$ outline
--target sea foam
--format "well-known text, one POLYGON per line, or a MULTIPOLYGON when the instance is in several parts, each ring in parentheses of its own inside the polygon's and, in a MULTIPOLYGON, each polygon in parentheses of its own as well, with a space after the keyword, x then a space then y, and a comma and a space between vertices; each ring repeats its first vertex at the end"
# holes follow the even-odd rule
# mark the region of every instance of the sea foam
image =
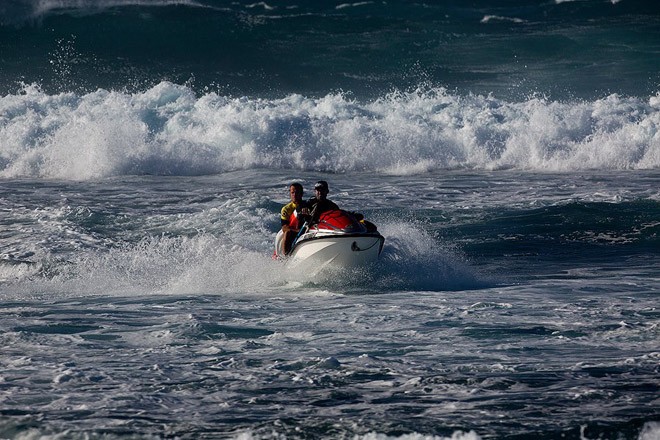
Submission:
POLYGON ((0 97, 0 178, 29 177, 83 180, 112 176, 149 174, 168 175, 204 175, 244 169, 268 168, 336 172, 366 171, 387 174, 412 174, 441 169, 512 169, 546 171, 653 169, 660 167, 660 98, 655 96, 644 99, 611 95, 595 101, 557 102, 535 97, 522 102, 508 102, 489 96, 451 94, 442 88, 393 93, 364 103, 341 94, 330 94, 316 99, 292 94, 281 99, 235 98, 208 93, 198 97, 189 87, 163 82, 148 90, 133 94, 101 89, 84 95, 69 93, 49 95, 33 85, 24 87, 19 93, 0 97))

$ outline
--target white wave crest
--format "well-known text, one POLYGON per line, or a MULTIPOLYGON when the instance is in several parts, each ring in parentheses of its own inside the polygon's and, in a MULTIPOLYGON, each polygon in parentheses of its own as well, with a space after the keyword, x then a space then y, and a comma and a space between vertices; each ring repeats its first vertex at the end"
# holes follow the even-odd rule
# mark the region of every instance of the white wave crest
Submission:
POLYGON ((614 95, 590 102, 558 102, 535 98, 522 102, 508 102, 488 96, 459 96, 440 89, 391 94, 369 102, 357 102, 337 93, 314 99, 297 95, 271 100, 252 98, 231 98, 210 93, 198 97, 187 87, 164 82, 142 93, 132 94, 102 90, 82 95, 70 94, 48 95, 35 86, 26 86, 20 93, 0 98, 0 177, 36 177, 81 180, 136 174, 191 175, 215 174, 239 169, 270 168, 337 172, 368 171, 389 174, 413 174, 440 169, 512 169, 546 171, 567 171, 591 169, 654 169, 660 167, 660 96, 644 99, 614 95))

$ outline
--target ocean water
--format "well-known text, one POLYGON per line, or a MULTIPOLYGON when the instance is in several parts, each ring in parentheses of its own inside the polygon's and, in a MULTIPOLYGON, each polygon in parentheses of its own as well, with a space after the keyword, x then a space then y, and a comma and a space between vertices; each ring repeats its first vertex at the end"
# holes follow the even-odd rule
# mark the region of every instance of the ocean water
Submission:
POLYGON ((9 0, 0 6, 0 439, 357 439, 361 440, 600 439, 657 440, 660 433, 660 3, 637 0, 474 1, 410 2, 144 0, 9 0), (309 190, 318 179, 329 181, 331 200, 372 220, 386 239, 381 260, 369 267, 310 276, 271 259, 279 212, 295 179, 309 190))

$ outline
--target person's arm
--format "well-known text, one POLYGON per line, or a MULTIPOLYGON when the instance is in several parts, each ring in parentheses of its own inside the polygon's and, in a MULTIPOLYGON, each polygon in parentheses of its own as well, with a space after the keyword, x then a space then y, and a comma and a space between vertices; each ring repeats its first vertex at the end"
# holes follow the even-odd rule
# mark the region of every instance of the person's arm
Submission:
POLYGON ((310 210, 310 214, 309 218, 310 224, 314 224, 318 222, 318 218, 320 214, 319 212, 320 204, 315 198, 309 200, 308 205, 310 210))
POLYGON ((280 217, 281 219, 281 223, 282 231, 286 232, 290 229, 289 224, 289 220, 290 214, 287 209, 289 205, 286 205, 282 208, 280 217))
POLYGON ((352 216, 356 218, 356 220, 360 221, 364 220, 364 215, 362 213, 356 212, 351 212, 353 211, 349 212, 352 216))

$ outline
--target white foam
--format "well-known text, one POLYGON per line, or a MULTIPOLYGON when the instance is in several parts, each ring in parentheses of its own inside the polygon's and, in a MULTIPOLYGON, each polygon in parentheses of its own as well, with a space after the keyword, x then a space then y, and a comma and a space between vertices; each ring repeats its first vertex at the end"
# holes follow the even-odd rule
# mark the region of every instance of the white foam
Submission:
POLYGON ((197 97, 189 88, 164 82, 142 93, 131 94, 101 90, 80 96, 72 94, 47 95, 34 86, 26 86, 21 93, 0 98, 0 177, 36 177, 81 180, 136 174, 201 175, 261 167, 335 172, 362 171, 404 175, 443 169, 513 169, 547 171, 653 169, 660 167, 660 112, 655 97, 640 99, 611 95, 598 101, 562 103, 535 98, 522 102, 507 102, 490 97, 452 95, 441 89, 392 94, 369 102, 357 102, 337 93, 315 99, 294 95, 272 100, 245 98, 234 99, 210 93, 197 97))
POLYGON ((26 2, 31 4, 35 16, 41 16, 53 11, 70 10, 100 10, 124 6, 170 6, 175 5, 202 6, 200 3, 193 0, 105 0, 101 1, 95 0, 34 0, 26 2))
POLYGON ((334 8, 338 10, 347 8, 364 6, 368 5, 372 5, 374 3, 371 1, 362 1, 364 2, 347 3, 343 3, 336 6, 334 8))
MULTIPOLYGON (((473 431, 466 432, 460 431, 456 431, 449 437, 415 433, 392 436, 380 433, 373 432, 362 435, 356 435, 352 438, 355 440, 480 440, 481 438, 478 434, 473 431)), ((242 432, 233 437, 236 440, 256 440, 262 438, 261 436, 250 431, 242 432)))
MULTIPOLYGON (((205 232, 201 229, 191 236, 157 235, 158 224, 165 221, 171 229, 190 227, 221 214, 215 209, 179 218, 157 218, 148 228, 152 231, 150 235, 136 242, 118 242, 106 247, 84 246, 67 255, 66 261, 61 261, 61 247, 50 254, 33 256, 31 264, 15 263, 0 265, 0 283, 8 296, 20 298, 46 292, 51 296, 117 296, 153 294, 242 294, 289 291, 293 283, 298 283, 295 290, 329 289, 333 292, 368 288, 380 291, 407 290, 439 291, 476 288, 492 283, 468 265, 459 253, 445 248, 414 222, 378 220, 379 228, 387 238, 381 260, 372 267, 339 274, 329 272, 313 276, 297 271, 288 270, 282 262, 271 259, 273 233, 269 228, 269 216, 256 213, 254 217, 244 217, 245 205, 237 208, 224 204, 223 215, 243 220, 223 223, 220 231, 205 232)), ((328 296, 326 290, 314 294, 328 296)))
POLYGON ((473 431, 466 432, 460 431, 456 431, 449 437, 415 433, 409 434, 405 434, 398 436, 393 436, 377 433, 370 433, 365 435, 355 436, 355 439, 364 440, 480 440, 481 438, 478 434, 473 431))
POLYGON ((639 436, 639 440, 660 440, 660 422, 647 422, 643 427, 641 432, 639 436))
POLYGON ((487 24, 485 23, 498 22, 510 22, 519 24, 524 22, 526 21, 519 18, 511 17, 506 17, 494 15, 486 15, 479 21, 482 23, 487 24))

